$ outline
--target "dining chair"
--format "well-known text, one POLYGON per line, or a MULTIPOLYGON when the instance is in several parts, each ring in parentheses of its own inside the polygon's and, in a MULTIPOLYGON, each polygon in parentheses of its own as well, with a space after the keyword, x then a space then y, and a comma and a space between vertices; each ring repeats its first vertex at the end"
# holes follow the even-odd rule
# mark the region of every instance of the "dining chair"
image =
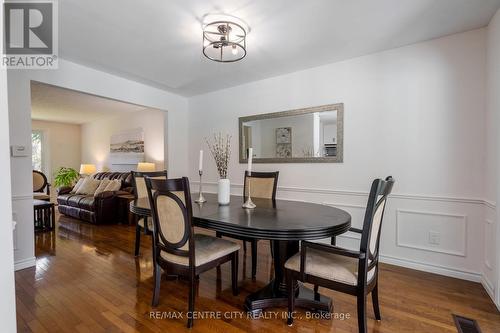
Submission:
MULTIPOLYGON (((250 194, 251 198, 258 198, 269 199, 275 202, 279 172, 252 172, 246 171, 244 177, 244 184, 243 195, 244 203, 247 199, 249 190, 250 187, 250 194)), ((246 243, 250 242, 251 246, 252 266, 252 277, 254 280, 256 276, 257 258, 257 245, 258 239, 245 237, 240 235, 217 232, 215 236, 219 237, 226 236, 232 238, 242 240, 244 253, 246 254, 246 243)))
POLYGON ((50 188, 51 184, 49 183, 47 178, 45 174, 40 171, 34 170, 33 171, 33 198, 39 200, 50 201, 50 188))
POLYGON ((288 326, 293 324, 293 315, 295 304, 295 290, 298 281, 314 284, 314 297, 319 299, 318 286, 357 296, 358 325, 360 333, 366 333, 367 329, 366 310, 366 297, 371 291, 375 318, 381 320, 378 298, 378 272, 380 235, 384 213, 388 196, 391 192, 395 180, 390 176, 384 180, 380 179, 373 180, 369 196, 362 229, 350 228, 349 231, 361 234, 360 251, 354 251, 327 244, 302 241, 300 252, 291 257, 285 264, 285 274, 287 283, 288 299, 288 326))
MULTIPOLYGON (((153 220, 153 253, 154 275, 154 287, 152 304, 155 308, 159 302, 161 278, 161 268, 169 273, 187 278, 189 282, 189 301, 188 310, 191 314, 194 310, 196 277, 207 270, 217 267, 226 262, 231 262, 232 283, 232 291, 234 295, 238 295, 238 257, 240 245, 230 241, 208 235, 194 233, 192 222, 192 206, 189 182, 187 177, 177 179, 161 180, 153 179, 145 177, 153 220)), ((188 316, 187 328, 193 327, 193 316, 188 316)))
MULTIPOLYGON (((132 183, 134 194, 135 199, 142 198, 148 198, 148 193, 144 177, 148 176, 157 179, 167 179, 167 171, 166 170, 162 171, 148 172, 143 172, 131 171, 132 179, 132 183)), ((144 234, 151 234, 152 230, 152 222, 147 216, 143 216, 135 215, 134 217, 136 224, 136 229, 135 244, 134 255, 137 256, 139 255, 140 247, 140 242, 141 232, 144 232, 144 234)))

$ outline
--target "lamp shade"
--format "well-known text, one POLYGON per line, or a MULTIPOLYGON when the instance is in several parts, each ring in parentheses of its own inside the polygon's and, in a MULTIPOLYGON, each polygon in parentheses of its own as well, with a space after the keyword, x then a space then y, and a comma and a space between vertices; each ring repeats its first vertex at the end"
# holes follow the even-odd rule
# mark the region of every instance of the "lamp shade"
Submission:
POLYGON ((96 172, 96 166, 93 164, 81 164, 80 169, 80 174, 85 175, 90 175, 96 172))
POLYGON ((141 162, 139 162, 137 166, 137 171, 142 172, 151 172, 155 171, 155 163, 141 162))

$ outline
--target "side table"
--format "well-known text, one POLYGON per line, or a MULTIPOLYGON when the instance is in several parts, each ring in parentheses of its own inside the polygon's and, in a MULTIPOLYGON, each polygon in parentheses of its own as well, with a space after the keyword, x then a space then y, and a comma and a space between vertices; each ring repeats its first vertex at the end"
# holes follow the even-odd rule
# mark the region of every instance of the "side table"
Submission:
POLYGON ((131 194, 123 194, 121 195, 117 195, 118 203, 118 222, 121 223, 125 223, 129 225, 135 224, 134 223, 134 214, 130 212, 129 208, 130 204, 130 202, 134 200, 135 196, 131 194))
POLYGON ((54 203, 42 200, 34 199, 34 225, 35 231, 53 231, 55 224, 55 214, 54 203))

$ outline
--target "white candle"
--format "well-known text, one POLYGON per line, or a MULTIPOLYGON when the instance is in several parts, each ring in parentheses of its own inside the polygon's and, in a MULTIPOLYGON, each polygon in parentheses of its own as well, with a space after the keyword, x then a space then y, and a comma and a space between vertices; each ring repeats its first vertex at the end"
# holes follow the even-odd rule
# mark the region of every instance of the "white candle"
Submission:
POLYGON ((247 168, 250 173, 251 173, 252 169, 253 152, 253 148, 249 148, 248 151, 248 168, 247 168))
POLYGON ((199 171, 202 171, 203 169, 203 150, 200 150, 199 155, 199 171))

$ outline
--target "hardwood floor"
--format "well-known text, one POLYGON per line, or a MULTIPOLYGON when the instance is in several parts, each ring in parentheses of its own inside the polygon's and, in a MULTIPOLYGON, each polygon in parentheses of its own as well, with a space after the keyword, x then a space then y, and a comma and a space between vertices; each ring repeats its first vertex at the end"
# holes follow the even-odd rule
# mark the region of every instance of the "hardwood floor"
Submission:
MULTIPOLYGON (((133 256, 135 227, 122 225, 94 226, 65 217, 60 216, 57 231, 49 233, 36 234, 37 267, 16 272, 17 316, 18 332, 178 332, 189 331, 186 327, 186 318, 163 318, 169 313, 173 315, 187 312, 188 285, 186 281, 165 279, 162 283, 160 304, 155 310, 150 307, 152 292, 152 265, 149 236, 142 236, 141 255, 138 259, 133 256)), ((368 302, 368 332, 457 332, 450 314, 454 313, 478 320, 483 333, 500 332, 500 315, 480 284, 450 278, 382 264, 380 275, 380 298, 382 322, 375 322, 370 300, 368 302)), ((279 331, 298 332, 357 332, 356 305, 354 297, 325 290, 319 291, 334 298, 334 313, 348 315, 350 319, 309 319, 304 311, 298 309, 302 319, 296 319, 293 327, 287 327, 280 314, 287 309, 281 308, 264 313, 267 318, 248 319, 243 311, 243 303, 246 295, 265 285, 272 275, 272 265, 269 253, 269 242, 261 241, 259 245, 257 281, 251 281, 251 258, 249 250, 245 259, 240 252, 240 296, 232 297, 230 279, 230 265, 223 265, 219 273, 214 270, 201 275, 195 308, 200 315, 212 310, 221 315, 221 319, 197 319, 191 332, 275 332, 279 331)))

